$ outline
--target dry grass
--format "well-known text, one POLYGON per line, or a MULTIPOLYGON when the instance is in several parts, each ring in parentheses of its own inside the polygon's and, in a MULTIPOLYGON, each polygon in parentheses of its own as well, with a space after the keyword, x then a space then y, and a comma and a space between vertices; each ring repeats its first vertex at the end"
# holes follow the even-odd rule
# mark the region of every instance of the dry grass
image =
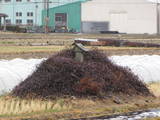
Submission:
POLYGON ((34 44, 40 44, 48 43, 52 45, 55 44, 72 44, 74 39, 77 38, 89 38, 93 39, 104 38, 116 39, 133 41, 136 42, 153 43, 159 43, 160 45, 160 36, 154 35, 140 34, 142 35, 124 34, 78 34, 60 33, 43 34, 39 34, 21 33, 1 32, 0 35, 0 45, 29 45, 33 43, 34 44))
POLYGON ((22 120, 22 118, 36 118, 36 120, 50 120, 50 119, 54 120, 74 118, 88 117, 92 117, 115 114, 124 113, 138 110, 142 110, 159 106, 160 101, 153 102, 147 103, 146 100, 155 100, 155 98, 147 98, 139 96, 135 97, 136 96, 133 97, 119 96, 119 100, 120 98, 122 103, 118 105, 113 102, 113 99, 118 96, 113 96, 107 99, 95 99, 86 98, 82 99, 74 98, 57 98, 57 100, 41 100, 33 99, 27 100, 5 96, 0 98, 0 120, 22 120), (46 118, 48 119, 44 119, 44 117, 46 118))
POLYGON ((155 35, 143 34, 80 34, 64 33, 51 33, 47 34, 35 33, 37 34, 33 33, 34 34, 30 33, 21 33, 5 32, 0 32, 1 37, 8 37, 8 35, 11 36, 24 36, 29 37, 27 36, 31 37, 29 36, 38 37, 42 36, 45 37, 51 37, 58 36, 65 37, 63 36, 68 37, 83 36, 95 38, 95 37, 97 38, 101 37, 101 38, 105 37, 112 38, 123 38, 138 39, 159 39, 160 37, 159 35, 155 35))
POLYGON ((152 82, 154 83, 150 83, 148 86, 151 91, 156 97, 160 97, 160 82, 152 82))
MULTIPOLYGON (((95 39, 102 38, 121 39, 133 41, 137 42, 154 43, 160 43, 160 36, 154 35, 149 35, 145 34, 139 35, 119 34, 77 34, 61 33, 41 34, 20 33, 4 32, 0 32, 0 50, 1 48, 0 55, 0 59, 1 59, 9 57, 9 59, 11 59, 15 57, 21 57, 25 56, 25 58, 32 56, 32 57, 36 56, 40 57, 47 57, 46 56, 42 56, 45 54, 51 55, 51 52, 56 52, 61 50, 65 48, 65 47, 61 45, 71 45, 74 41, 75 38, 91 38, 95 39), (26 54, 24 55, 15 55, 16 54, 26 54), (34 54, 38 53, 38 56, 34 54), (42 53, 43 55, 40 55, 39 54, 42 53), (30 55, 33 53, 34 55, 30 55), (14 54, 14 55, 10 55, 10 54, 14 54)), ((138 55, 145 54, 151 54, 149 55, 156 54, 160 55, 160 48, 145 48, 125 47, 97 47, 101 50, 105 50, 106 51, 108 55, 134 55, 134 54, 138 55)))
POLYGON ((145 118, 147 119, 142 119, 145 120, 160 120, 160 118, 145 118))
MULTIPOLYGON (((0 46, 0 54, 15 53, 25 53, 36 52, 34 53, 39 52, 57 52, 66 48, 68 47, 66 46, 0 46)), ((122 50, 120 51, 124 50, 122 51, 127 50, 125 51, 130 50, 160 50, 160 48, 142 48, 138 47, 140 48, 136 47, 137 48, 131 47, 86 47, 92 49, 93 49, 97 48, 95 49, 105 50, 103 51, 108 51, 112 50, 117 51, 122 50)))
POLYGON ((62 102, 64 101, 60 99, 61 100, 44 100, 46 101, 42 100, 35 100, 37 99, 31 100, 25 100, 16 98, 12 98, 2 97, 4 98, 0 98, 0 119, 1 117, 18 116, 26 116, 34 114, 48 113, 52 112, 67 111, 71 109, 71 106, 68 106, 62 102))
MULTIPOLYGON (((2 45, 4 46, 0 46, 0 59, 7 59, 22 58, 26 59, 31 58, 41 58, 48 57, 56 52, 57 52, 66 48, 70 48, 70 46, 56 46, 58 45, 50 46, 6 46, 2 45)), ((98 46, 100 47, 87 47, 90 48, 104 50, 104 51, 108 56, 117 55, 142 55, 146 54, 151 55, 160 55, 160 48, 146 48, 124 47, 102 47, 98 46)))
POLYGON ((66 48, 65 46, 6 46, 8 47, 4 46, 0 46, 0 50, 1 48, 0 53, 0 54, 11 53, 25 53, 36 52, 34 53, 39 52, 57 52, 66 48))
POLYGON ((94 117, 106 115, 110 115, 123 113, 151 108, 155 108, 159 106, 160 105, 160 101, 154 98, 150 97, 148 98, 140 96, 136 96, 131 97, 127 96, 119 96, 115 95, 117 96, 112 96, 107 99, 99 99, 93 98, 95 99, 89 98, 81 98, 81 99, 73 97, 69 98, 58 98, 55 100, 49 100, 29 99, 25 99, 13 98, 8 96, 4 96, 0 97, 0 120, 20 120, 28 118, 31 118, 31 120, 58 120, 75 118, 90 117, 94 117), (122 103, 118 105, 113 102, 113 100, 118 97, 121 101, 122 103), (152 101, 150 103, 146 102, 146 100, 152 101))
MULTIPOLYGON (((104 46, 106 47, 100 46, 101 47, 96 47, 101 50, 106 50, 104 51, 109 50, 118 50, 116 51, 121 50, 160 50, 160 48, 154 48, 140 47, 114 47, 104 46)), ((95 47, 87 47, 90 48, 97 48, 95 47)))

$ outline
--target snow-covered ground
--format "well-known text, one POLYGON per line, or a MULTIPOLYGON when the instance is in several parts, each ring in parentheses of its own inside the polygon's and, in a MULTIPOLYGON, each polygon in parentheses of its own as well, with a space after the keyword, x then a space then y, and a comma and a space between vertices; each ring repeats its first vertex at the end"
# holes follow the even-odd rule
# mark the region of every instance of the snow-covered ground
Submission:
POLYGON ((0 60, 0 94, 2 94, 2 93, 10 91, 12 89, 22 81, 26 78, 35 70, 37 65, 41 63, 44 60, 42 59, 31 59, 27 60, 21 59, 14 59, 12 60, 0 60))
MULTIPOLYGON (((148 118, 153 118, 160 117, 160 110, 159 109, 157 110, 152 110, 147 112, 137 113, 136 112, 129 116, 123 116, 123 115, 115 117, 116 118, 102 119, 105 120, 140 120, 148 118)), ((103 120, 101 119, 100 119, 98 120, 103 120)))
MULTIPOLYGON (((11 90, 33 72, 36 68, 36 66, 40 64, 44 59, 30 59, 26 60, 22 59, 14 59, 12 60, 0 60, 0 94, 4 93, 2 92, 7 92, 11 90)), ((142 55, 138 56, 113 56, 109 58, 115 63, 121 66, 129 67, 133 72, 141 78, 144 82, 159 81, 160 81, 160 56, 155 55, 151 56, 147 55, 142 55)))
POLYGON ((110 59, 115 63, 121 66, 128 67, 134 72, 134 74, 138 75, 140 79, 147 83, 149 82, 156 81, 160 81, 160 56, 158 55, 151 55, 153 56, 145 55, 137 55, 131 56, 125 55, 127 56, 112 56, 110 59))

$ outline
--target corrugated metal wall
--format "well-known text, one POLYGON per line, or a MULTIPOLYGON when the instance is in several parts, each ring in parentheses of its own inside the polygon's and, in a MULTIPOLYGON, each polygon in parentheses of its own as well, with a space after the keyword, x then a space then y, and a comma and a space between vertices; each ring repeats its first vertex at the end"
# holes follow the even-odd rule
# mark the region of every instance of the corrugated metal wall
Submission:
POLYGON ((128 22, 127 13, 125 13, 121 12, 123 13, 110 13, 110 30, 113 31, 120 31, 118 32, 125 33, 127 30, 127 24, 128 22))
MULTIPOLYGON (((49 25, 50 27, 55 28, 55 14, 58 13, 67 13, 67 26, 69 30, 73 29, 77 32, 80 32, 81 30, 81 2, 73 2, 75 3, 71 3, 64 5, 52 8, 49 11, 49 18, 50 16, 49 25)), ((45 21, 46 11, 43 11, 42 14, 43 18, 42 16, 43 25, 45 25, 45 21)))
MULTIPOLYGON (((152 34, 157 33, 157 19, 156 8, 156 4, 147 2, 147 0, 93 0, 83 3, 82 4, 82 22, 84 23, 92 21, 93 22, 108 22, 109 24, 109 30, 116 30, 120 32, 141 34, 142 33, 148 33, 152 34)), ((92 30, 93 29, 90 29, 90 33, 92 30)))
POLYGON ((103 31, 108 31, 109 29, 109 23, 107 22, 96 22, 88 21, 86 22, 82 22, 82 29, 84 33, 99 33, 103 31))

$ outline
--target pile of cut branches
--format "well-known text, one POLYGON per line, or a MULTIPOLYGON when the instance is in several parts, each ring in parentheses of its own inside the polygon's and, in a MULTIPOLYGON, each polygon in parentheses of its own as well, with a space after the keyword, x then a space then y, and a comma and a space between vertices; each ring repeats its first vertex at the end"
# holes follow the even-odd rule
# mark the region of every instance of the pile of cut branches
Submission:
POLYGON ((104 96, 111 93, 116 94, 120 93, 130 95, 145 95, 147 96, 151 94, 143 82, 127 68, 121 67, 116 65, 109 60, 106 55, 99 51, 95 50, 85 53, 84 58, 84 62, 78 62, 74 60, 74 51, 71 49, 65 50, 60 52, 44 61, 38 66, 36 71, 30 76, 25 80, 15 87, 13 91, 12 90, 12 95, 24 98, 27 97, 38 97, 42 98, 60 96, 65 96, 63 95, 80 97, 89 96, 104 96))

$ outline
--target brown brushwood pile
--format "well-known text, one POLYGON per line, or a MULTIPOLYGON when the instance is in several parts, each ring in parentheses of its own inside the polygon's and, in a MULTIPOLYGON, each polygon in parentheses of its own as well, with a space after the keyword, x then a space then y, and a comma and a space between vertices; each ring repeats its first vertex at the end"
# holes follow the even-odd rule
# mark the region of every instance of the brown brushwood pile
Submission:
POLYGON ((104 96, 111 93, 115 94, 140 95, 145 95, 147 96, 151 94, 143 82, 127 68, 121 67, 116 65, 109 60, 103 53, 96 50, 90 51, 86 53, 84 58, 84 62, 78 62, 74 60, 74 53, 72 49, 66 50, 56 54, 45 60, 38 66, 36 71, 25 80, 13 89, 12 94, 14 96, 23 97, 21 98, 30 97, 38 97, 42 98, 60 96, 75 96, 79 97, 88 96, 104 96))
POLYGON ((98 39, 98 42, 86 41, 77 40, 76 42, 78 43, 82 43, 83 45, 92 46, 108 46, 123 47, 151 47, 160 48, 160 44, 146 43, 140 42, 136 42, 124 40, 109 39, 98 39))

